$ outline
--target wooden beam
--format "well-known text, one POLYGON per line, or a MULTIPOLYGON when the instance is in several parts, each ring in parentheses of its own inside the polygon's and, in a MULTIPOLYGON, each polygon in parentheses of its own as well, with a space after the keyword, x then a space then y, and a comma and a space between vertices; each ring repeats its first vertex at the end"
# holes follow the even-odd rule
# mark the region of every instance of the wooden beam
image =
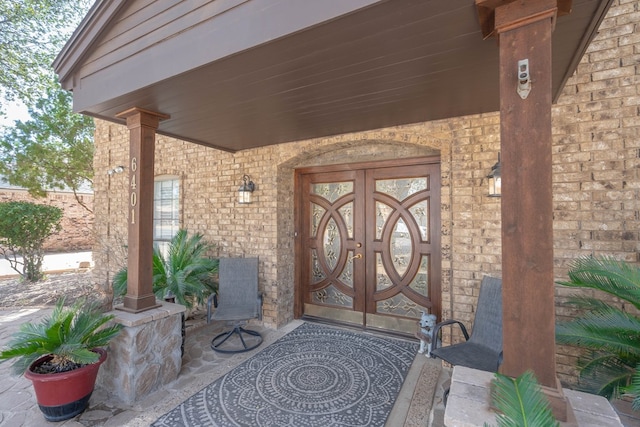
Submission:
POLYGON ((521 3, 512 3, 496 10, 496 28, 498 32, 500 54, 501 134, 502 172, 502 219, 504 356, 503 372, 515 377, 532 368, 539 382, 549 388, 556 385, 555 368, 553 256, 551 159, 552 149, 551 118, 551 34, 555 0, 542 0, 536 3, 543 8, 519 7, 521 3), (516 91, 518 83, 518 60, 528 59, 531 91, 525 100, 516 91), (547 19, 535 19, 542 14, 547 19))
POLYGON ((552 104, 552 36, 558 9, 558 0, 538 0, 527 2, 509 2, 494 9, 494 29, 497 36, 500 54, 500 101, 502 172, 502 200, 503 338, 503 362, 500 372, 516 378, 528 370, 532 371, 550 399, 555 417, 562 421, 572 420, 573 416, 556 376, 553 232, 551 102, 552 104), (518 89, 522 71, 520 60, 527 60, 530 86, 529 92, 518 89))
POLYGON ((158 306, 153 290, 153 273, 152 269, 153 253, 153 209, 155 132, 161 120, 170 118, 166 115, 137 108, 133 108, 118 114, 116 117, 125 119, 130 133, 129 180, 128 205, 128 252, 127 293, 125 297, 123 306, 118 308, 130 312, 141 312, 158 306))

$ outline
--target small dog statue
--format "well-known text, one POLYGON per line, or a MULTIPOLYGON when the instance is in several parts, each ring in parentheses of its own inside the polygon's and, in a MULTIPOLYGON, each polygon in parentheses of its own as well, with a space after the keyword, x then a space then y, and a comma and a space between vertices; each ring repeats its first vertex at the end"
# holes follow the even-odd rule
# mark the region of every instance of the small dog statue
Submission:
POLYGON ((424 312, 421 312, 421 318, 418 322, 419 329, 416 333, 416 337, 420 340, 420 347, 418 351, 420 354, 425 353, 425 357, 431 357, 432 341, 432 331, 436 324, 436 316, 433 314, 428 314, 424 312))

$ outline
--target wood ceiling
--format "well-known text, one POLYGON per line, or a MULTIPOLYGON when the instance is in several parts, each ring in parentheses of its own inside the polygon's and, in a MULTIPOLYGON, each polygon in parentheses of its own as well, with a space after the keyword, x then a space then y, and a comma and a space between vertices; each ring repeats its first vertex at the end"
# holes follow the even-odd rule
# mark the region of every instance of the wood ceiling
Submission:
MULTIPOLYGON (((54 64, 64 87, 73 90, 76 111, 117 122, 116 114, 134 106, 171 115, 168 120, 161 122, 158 133, 229 151, 234 151, 292 141, 499 110, 498 48, 495 39, 483 40, 474 0, 408 0, 360 1, 365 6, 299 30, 293 24, 302 17, 289 0, 270 1, 281 6, 277 15, 265 9, 265 0, 235 1, 221 16, 230 20, 236 12, 235 25, 224 31, 212 32, 210 40, 195 39, 188 49, 172 49, 170 42, 181 36, 187 44, 192 33, 187 30, 166 36, 153 46, 160 54, 148 49, 117 60, 103 55, 109 66, 87 72, 111 31, 144 11, 149 12, 156 2, 148 1, 144 8, 112 1, 109 13, 95 7, 54 64), (277 25, 280 33, 289 33, 271 40, 251 41, 252 45, 233 52, 233 41, 240 45, 242 35, 258 26, 277 25), (190 63, 196 54, 203 64, 183 71, 178 65, 190 63)), ((556 99, 583 54, 607 8, 610 0, 574 0, 571 14, 558 18, 553 41, 553 95, 556 99)), ((221 30, 223 19, 209 19, 200 24, 221 30)))

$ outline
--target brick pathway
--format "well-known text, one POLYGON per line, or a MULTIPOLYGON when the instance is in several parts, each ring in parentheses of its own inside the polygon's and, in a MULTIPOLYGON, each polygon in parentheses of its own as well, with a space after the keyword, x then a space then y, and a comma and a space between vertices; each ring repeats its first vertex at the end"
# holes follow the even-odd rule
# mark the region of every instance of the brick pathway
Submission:
MULTIPOLYGON (((40 426, 48 424, 44 420, 37 406, 33 389, 31 382, 21 376, 11 375, 11 361, 0 363, 0 426, 5 427, 32 426, 40 426)), ((38 321, 50 313, 52 309, 41 309, 26 308, 11 310, 0 310, 0 344, 4 345, 13 333, 18 330, 20 324, 27 321, 38 321)))

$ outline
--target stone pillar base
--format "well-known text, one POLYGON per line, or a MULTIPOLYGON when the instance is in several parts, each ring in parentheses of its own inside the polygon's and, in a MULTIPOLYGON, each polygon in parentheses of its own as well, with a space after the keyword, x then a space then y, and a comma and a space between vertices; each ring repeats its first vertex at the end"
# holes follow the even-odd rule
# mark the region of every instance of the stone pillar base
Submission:
MULTIPOLYGON (((497 425, 494 411, 490 409, 491 399, 491 383, 495 377, 493 373, 468 368, 456 365, 453 370, 449 395, 445 411, 444 424, 448 427, 468 427, 483 426, 485 422, 491 425, 497 425)), ((569 424, 561 422, 562 427, 571 425, 584 426, 623 427, 619 417, 607 399, 596 395, 564 389, 564 395, 572 409, 575 419, 569 424)))
POLYGON ((97 385, 106 389, 123 402, 130 405, 176 379, 181 369, 182 361, 181 348, 183 340, 183 316, 186 309, 182 305, 164 302, 159 307, 138 313, 131 313, 115 309, 110 313, 115 315, 114 321, 125 326, 117 337, 111 341, 108 347, 108 358, 101 367, 97 381, 97 385))

